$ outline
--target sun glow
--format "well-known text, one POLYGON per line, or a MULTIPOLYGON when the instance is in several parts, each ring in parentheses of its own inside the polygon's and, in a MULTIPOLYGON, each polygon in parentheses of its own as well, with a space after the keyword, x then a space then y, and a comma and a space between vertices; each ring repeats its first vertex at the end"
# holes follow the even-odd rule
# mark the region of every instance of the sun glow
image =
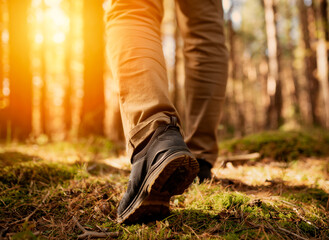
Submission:
POLYGON ((38 44, 42 44, 44 39, 43 34, 39 33, 38 32, 35 36, 35 42, 38 44))
POLYGON ((66 37, 65 33, 61 32, 58 32, 54 34, 53 37, 53 41, 58 44, 63 43, 65 41, 66 37))
POLYGON ((34 15, 36 32, 34 36, 34 42, 37 44, 42 44, 49 39, 55 44, 60 44, 64 43, 66 39, 66 35, 70 29, 69 28, 70 19, 62 8, 62 0, 33 0, 32 5, 35 9, 34 15))
POLYGON ((62 27, 67 28, 69 24, 69 20, 62 9, 60 7, 56 6, 56 7, 51 8, 46 12, 46 16, 50 18, 53 25, 57 27, 62 27))

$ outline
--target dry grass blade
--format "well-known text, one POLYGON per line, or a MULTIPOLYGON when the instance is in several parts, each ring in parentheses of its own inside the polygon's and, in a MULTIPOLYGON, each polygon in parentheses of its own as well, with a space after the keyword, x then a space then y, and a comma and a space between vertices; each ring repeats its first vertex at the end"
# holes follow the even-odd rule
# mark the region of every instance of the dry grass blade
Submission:
POLYGON ((300 239, 307 240, 308 240, 308 239, 298 235, 292 232, 278 226, 277 227, 279 230, 294 236, 300 239))
POLYGON ((197 238, 197 239, 201 239, 200 238, 192 228, 186 224, 183 225, 188 228, 197 238))

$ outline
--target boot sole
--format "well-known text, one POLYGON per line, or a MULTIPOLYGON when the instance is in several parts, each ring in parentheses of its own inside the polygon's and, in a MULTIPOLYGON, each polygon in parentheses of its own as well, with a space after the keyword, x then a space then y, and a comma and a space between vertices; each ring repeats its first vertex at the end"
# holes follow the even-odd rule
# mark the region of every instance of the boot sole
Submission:
POLYGON ((172 196, 182 194, 194 180, 199 170, 199 166, 197 160, 188 152, 179 152, 173 154, 162 161, 159 161, 156 165, 151 168, 150 173, 146 177, 138 193, 132 202, 122 214, 117 217, 117 221, 120 223, 130 223, 150 221, 168 216, 170 212, 169 209, 169 201, 172 196))

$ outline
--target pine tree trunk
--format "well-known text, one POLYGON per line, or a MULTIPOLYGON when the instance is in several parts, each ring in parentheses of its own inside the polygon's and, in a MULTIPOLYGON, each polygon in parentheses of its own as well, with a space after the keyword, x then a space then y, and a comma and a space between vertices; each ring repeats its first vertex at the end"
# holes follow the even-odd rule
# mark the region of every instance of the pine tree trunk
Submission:
POLYGON ((104 135, 104 113, 105 109, 104 90, 104 30, 102 0, 84 0, 84 8, 83 12, 84 22, 83 36, 84 38, 84 87, 83 85, 84 94, 82 102, 81 119, 79 130, 79 136, 87 136, 92 134, 99 135, 104 135))
POLYGON ((310 19, 314 17, 312 14, 311 9, 306 7, 303 1, 299 1, 299 8, 300 20, 302 31, 302 35, 305 51, 305 55, 304 59, 305 65, 305 75, 307 79, 308 85, 308 92, 310 104, 310 113, 312 117, 312 123, 315 125, 320 125, 320 117, 317 108, 318 108, 319 88, 319 84, 318 80, 315 76, 315 72, 317 68, 315 51, 311 47, 310 43, 313 38, 310 33, 310 29, 315 30, 311 23, 310 19))
POLYGON ((270 98, 270 102, 267 111, 267 115, 266 128, 277 128, 283 124, 282 111, 282 105, 283 105, 281 84, 280 73, 279 45, 276 26, 276 5, 275 0, 264 0, 266 31, 267 40, 268 56, 269 67, 268 80, 268 93, 270 98))
POLYGON ((230 61, 229 75, 233 85, 232 90, 233 92, 231 101, 234 109, 234 112, 236 116, 234 119, 236 119, 235 124, 234 122, 235 128, 235 135, 239 136, 243 136, 245 133, 245 129, 246 121, 242 107, 241 102, 237 100, 237 99, 239 95, 241 99, 241 93, 238 93, 237 90, 236 85, 238 80, 237 73, 237 61, 235 55, 235 40, 236 36, 235 32, 233 28, 233 24, 231 18, 231 13, 233 9, 233 5, 229 12, 230 18, 228 21, 228 31, 229 47, 230 45, 229 52, 229 63, 230 61))
POLYGON ((293 86, 292 102, 295 116, 298 120, 299 122, 300 118, 300 98, 299 91, 300 93, 300 88, 298 80, 297 73, 296 69, 293 63, 294 61, 294 54, 293 54, 296 47, 293 40, 291 36, 291 33, 293 29, 293 25, 291 20, 293 16, 291 8, 292 8, 292 4, 287 2, 286 2, 284 6, 286 9, 286 19, 288 19, 287 24, 286 32, 288 44, 289 56, 289 66, 291 74, 291 78, 293 86))
POLYGON ((66 139, 69 139, 70 135, 70 131, 72 127, 72 104, 71 97, 73 89, 72 90, 73 78, 71 66, 72 58, 73 37, 74 21, 74 5, 73 0, 68 0, 69 14, 70 22, 69 33, 67 37, 66 48, 65 54, 66 54, 65 64, 66 72, 66 76, 67 82, 66 86, 63 107, 64 105, 64 122, 66 139))
POLYGON ((10 37, 9 44, 9 50, 10 54, 9 58, 10 70, 9 76, 10 80, 10 120, 13 138, 19 140, 24 140, 29 136, 32 130, 32 76, 30 70, 29 40, 28 35, 28 25, 27 21, 28 9, 30 4, 30 0, 8 0, 9 18, 9 33, 10 37))
MULTIPOLYGON (((327 45, 327 59, 329 65, 329 45, 328 47, 329 41, 329 25, 328 8, 328 0, 319 0, 320 2, 320 9, 323 26, 325 34, 325 37, 327 45)), ((329 79, 329 76, 328 77, 329 79)))
MULTIPOLYGON (((3 71, 3 44, 0 44, 0 140, 3 139, 5 139, 6 135, 6 123, 5 106, 5 97, 3 94, 3 78, 4 80, 3 71)), ((3 30, 3 3, 1 0, 0 5, 0 32, 4 31, 3 30)))
POLYGON ((329 98, 328 65, 328 59, 326 41, 326 35, 325 28, 327 24, 326 21, 326 16, 321 8, 325 6, 325 4, 317 2, 313 2, 313 6, 315 10, 315 15, 317 26, 317 46, 316 50, 317 56, 317 75, 320 81, 323 100, 324 105, 324 123, 325 127, 329 128, 329 98))
POLYGON ((45 17, 46 13, 46 5, 45 0, 42 0, 41 6, 44 18, 44 20, 42 24, 42 29, 43 41, 42 43, 40 52, 41 72, 42 83, 40 101, 40 123, 41 133, 48 135, 50 135, 49 128, 48 106, 47 95, 48 84, 47 83, 47 62, 46 55, 48 39, 47 33, 47 25, 45 17))

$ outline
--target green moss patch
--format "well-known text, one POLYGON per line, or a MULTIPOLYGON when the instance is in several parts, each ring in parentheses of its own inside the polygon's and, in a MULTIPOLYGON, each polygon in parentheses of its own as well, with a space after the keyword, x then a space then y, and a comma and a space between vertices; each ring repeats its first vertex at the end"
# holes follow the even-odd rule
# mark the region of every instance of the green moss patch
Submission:
POLYGON ((307 132, 291 131, 273 131, 271 132, 265 132, 249 135, 242 138, 224 141, 220 143, 220 147, 222 154, 231 153, 244 153, 259 152, 261 156, 271 158, 277 160, 288 161, 298 159, 299 157, 322 156, 329 156, 329 132, 324 131, 322 132, 315 132, 311 133, 307 132))

